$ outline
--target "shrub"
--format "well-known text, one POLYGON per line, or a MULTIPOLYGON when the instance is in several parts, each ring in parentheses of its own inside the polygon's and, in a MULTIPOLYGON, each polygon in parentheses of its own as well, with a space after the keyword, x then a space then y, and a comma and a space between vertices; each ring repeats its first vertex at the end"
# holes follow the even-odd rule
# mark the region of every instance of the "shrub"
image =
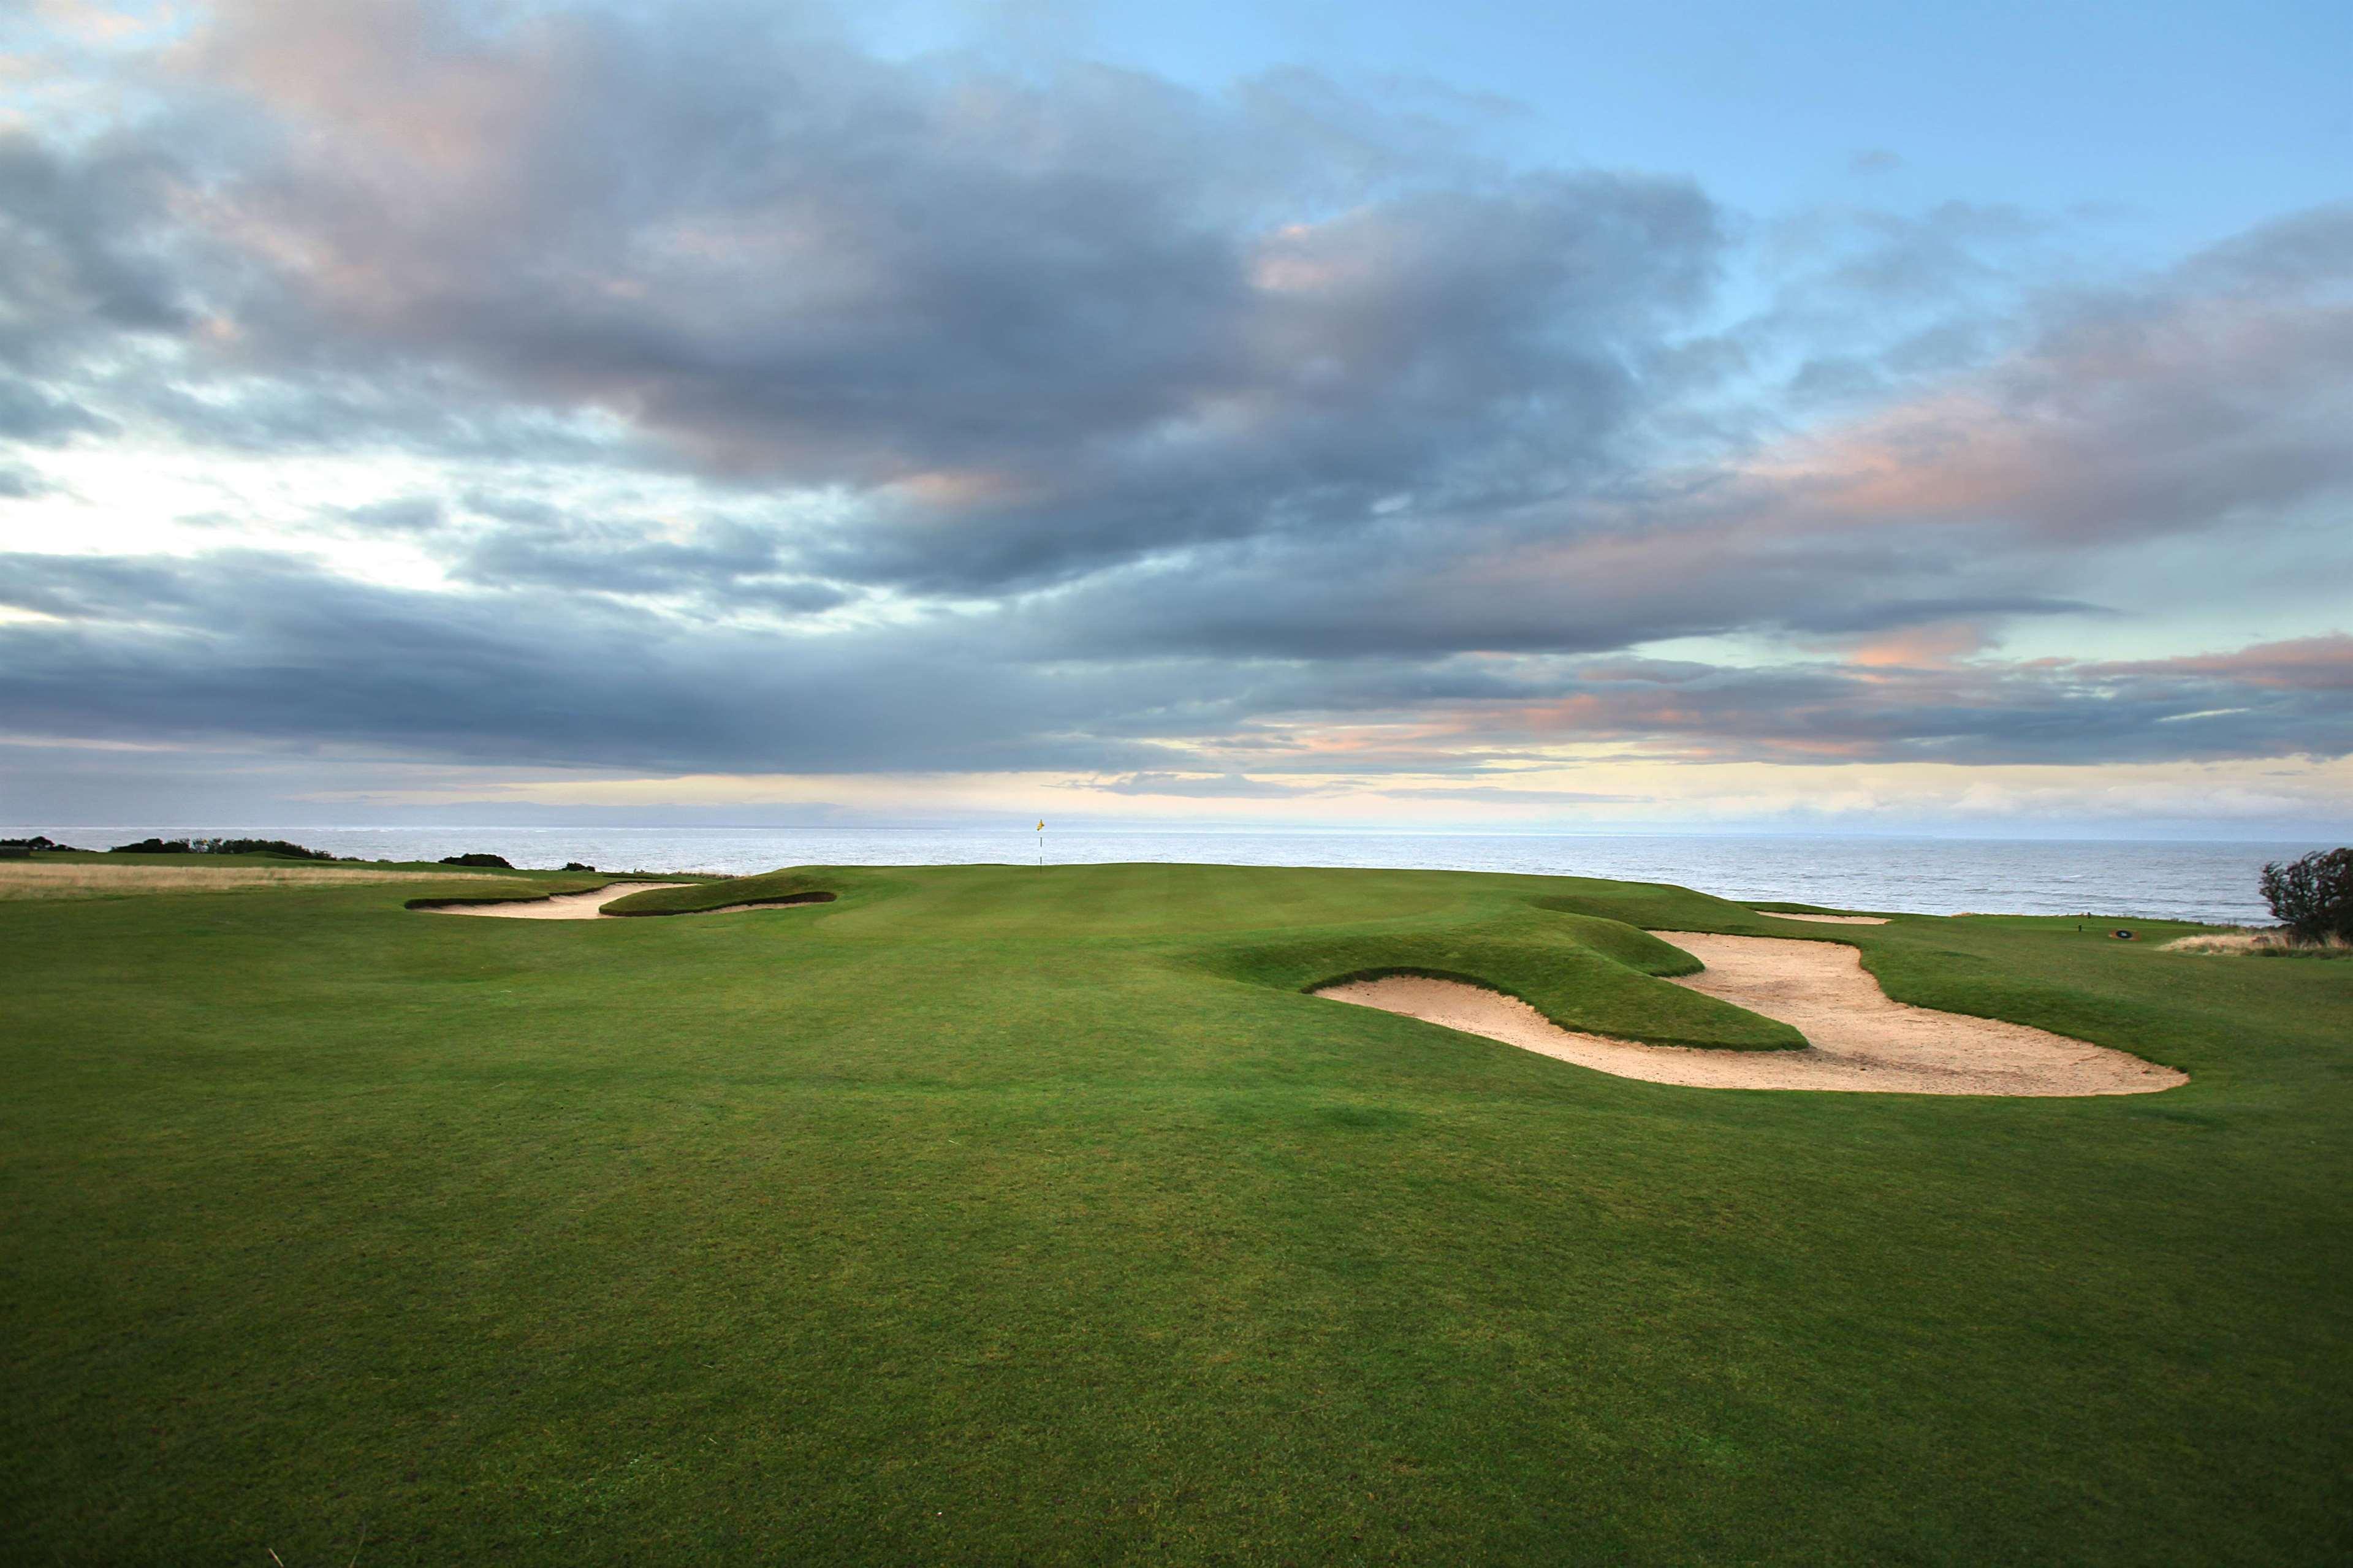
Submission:
MULTIPOLYGON (((135 843, 113 847, 110 853, 162 854, 266 855, 278 858, 332 862, 339 858, 326 852, 317 851, 285 840, 223 837, 167 840, 151 837, 135 843)), ((49 846, 60 849, 65 846, 49 846)))
POLYGON ((568 872, 587 872, 594 873, 596 868, 578 861, 572 861, 566 863, 563 869, 568 872))
POLYGON ((217 854, 267 855, 280 858, 332 862, 338 858, 326 852, 317 851, 284 840, 243 838, 210 838, 192 841, 197 852, 217 854))
POLYGON ((470 853, 442 858, 440 864, 462 867, 512 869, 511 863, 501 856, 486 853, 470 853))
POLYGON ((2353 941, 2353 848, 2340 847, 2332 850, 2316 851, 2293 861, 2266 863, 2261 874, 2260 889, 2274 917, 2301 942, 2316 943, 2332 940, 2353 941))

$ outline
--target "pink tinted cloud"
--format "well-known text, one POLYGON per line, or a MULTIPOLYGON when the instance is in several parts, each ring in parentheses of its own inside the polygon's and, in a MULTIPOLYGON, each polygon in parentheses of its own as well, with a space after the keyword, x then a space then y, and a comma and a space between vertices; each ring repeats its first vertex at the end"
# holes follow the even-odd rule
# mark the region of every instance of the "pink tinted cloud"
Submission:
POLYGON ((2341 437, 2353 416, 2353 305, 2335 299, 2231 295, 2185 299, 2065 327, 2028 351, 1967 379, 1828 428, 1794 437, 1741 466, 1732 483, 1750 522, 1789 531, 1951 523, 1988 526, 2042 543, 2076 542, 2206 526, 2246 507, 2284 505, 2353 484, 2353 444, 2341 437))
POLYGON ((2263 689, 2321 691, 2353 690, 2353 635, 2333 634, 2255 645, 2234 651, 2153 660, 2105 663, 2085 667, 2088 673, 2101 679, 2133 677, 2209 677, 2263 689))

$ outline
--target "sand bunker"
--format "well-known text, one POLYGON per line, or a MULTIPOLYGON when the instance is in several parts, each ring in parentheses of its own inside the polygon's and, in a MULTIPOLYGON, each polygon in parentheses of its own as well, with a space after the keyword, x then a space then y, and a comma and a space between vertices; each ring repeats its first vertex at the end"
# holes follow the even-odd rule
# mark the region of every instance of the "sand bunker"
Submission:
POLYGON ((592 920, 600 918, 605 905, 638 892, 692 885, 674 882, 621 882, 587 891, 525 900, 492 903, 429 905, 421 907, 427 912, 461 915, 543 920, 592 920))
MULTIPOLYGON (((636 893, 696 885, 679 882, 634 881, 612 884, 590 891, 522 900, 482 903, 423 904, 411 906, 426 912, 542 920, 590 920, 624 917, 606 914, 604 906, 636 893)), ((714 915, 754 910, 797 906, 833 901, 832 892, 799 894, 779 899, 743 902, 698 910, 664 911, 660 919, 679 914, 714 915)))
POLYGON ((1400 1013, 1622 1077, 1693 1087, 2013 1096, 2081 1096, 2150 1092, 2187 1082, 2185 1075, 2126 1054, 2023 1026, 1910 1006, 1886 997, 1851 946, 1821 942, 1660 931, 1655 934, 1702 959, 1705 971, 1674 982, 1795 1026, 1810 1044, 1803 1050, 1736 1051, 1649 1046, 1561 1029, 1526 1004, 1481 986, 1415 976, 1394 976, 1325 987, 1314 994, 1400 1013))
POLYGON ((1830 924, 1882 925, 1889 923, 1885 918, 1869 916, 1758 910, 1757 912, 1775 919, 1830 924))

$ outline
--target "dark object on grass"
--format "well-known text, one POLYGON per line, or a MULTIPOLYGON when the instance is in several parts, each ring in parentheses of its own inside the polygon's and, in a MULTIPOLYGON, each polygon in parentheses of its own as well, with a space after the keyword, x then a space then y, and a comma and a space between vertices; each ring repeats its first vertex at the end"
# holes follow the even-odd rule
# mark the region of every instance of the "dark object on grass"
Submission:
POLYGON ((470 853, 442 858, 439 864, 466 867, 512 869, 511 863, 501 856, 486 853, 470 853))
POLYGON ((563 869, 568 872, 586 872, 593 873, 596 870, 593 866, 575 861, 566 863, 563 869))
POLYGON ((185 839, 166 840, 151 837, 131 844, 113 847, 109 852, 126 854, 183 854, 194 852, 191 843, 185 839))
POLYGON ((2316 943, 2336 938, 2353 942, 2353 848, 2343 847, 2310 853, 2294 861, 2267 863, 2261 871, 2260 889, 2272 912, 2297 942, 2316 943))
POLYGON ((2136 940, 2135 934, 2131 930, 2119 928, 2113 931, 2112 935, 2115 939, 2122 941, 2129 941, 2136 940))

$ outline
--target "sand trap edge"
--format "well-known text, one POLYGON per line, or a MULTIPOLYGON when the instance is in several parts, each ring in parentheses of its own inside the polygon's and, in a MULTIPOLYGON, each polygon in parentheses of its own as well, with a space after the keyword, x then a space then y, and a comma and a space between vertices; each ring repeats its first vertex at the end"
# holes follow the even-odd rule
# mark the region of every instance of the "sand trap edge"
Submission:
MULTIPOLYGON (((2109 1097, 2163 1091, 2189 1082, 2188 1074, 2126 1052, 2000 1020, 1939 1012, 1894 1002, 1858 966, 1883 1009, 2012 1037, 2035 1037, 2042 1060, 2023 1064, 1967 1051, 1957 1056, 1855 1048, 1851 1041, 1833 1048, 1728 1050, 1650 1044, 1566 1029, 1520 998, 1482 981, 1421 972, 1328 981, 1305 994, 1354 1005, 1364 1005, 1527 1050, 1612 1076, 1675 1087, 2028 1099, 2109 1097), (2081 1072, 2094 1058, 2108 1064, 2097 1073, 2081 1072)), ((1816 945, 1790 939, 1728 937, 1720 940, 1784 948, 1816 945)))
POLYGON ((619 910, 607 909, 600 910, 600 916, 617 919, 660 918, 691 915, 721 914, 755 910, 828 903, 838 900, 839 895, 830 891, 813 891, 777 898, 745 901, 706 909, 678 910, 619 910))
MULTIPOLYGON (((433 912, 477 909, 492 906, 543 904, 558 900, 607 892, 616 888, 655 889, 693 885, 650 879, 624 879, 595 887, 518 897, 459 896, 413 899, 404 901, 405 910, 433 912)), ((626 893, 615 893, 614 898, 630 896, 626 893)))
MULTIPOLYGON (((1800 1039, 1798 1043, 1769 1045, 1692 1045, 1668 1041, 1640 1041, 1583 1032, 1556 1022, 1535 1003, 1492 980, 1464 973, 1417 966, 1390 964, 1369 967, 1325 978, 1298 988, 1297 994, 1324 1000, 1353 1000, 1325 994, 1331 992, 1392 980, 1430 980, 1500 999, 1550 1029, 1570 1037, 1644 1050, 1704 1052, 1730 1057, 1755 1056, 1767 1058, 1800 1053, 1811 1048, 1800 1039)), ((1703 963, 1694 957, 1692 970, 1681 975, 1652 974, 1652 978, 1676 983, 1702 971, 1703 963)), ((1465 1029, 1458 1032, 1483 1034, 1480 1029, 1465 1029)), ((1400 1016, 1419 1016, 1409 1012, 1400 1016)))
POLYGON ((679 916, 721 914, 761 909, 834 902, 839 895, 830 891, 813 891, 768 900, 751 900, 705 909, 617 911, 606 907, 638 892, 692 888, 702 884, 646 879, 625 879, 594 888, 522 898, 464 897, 410 900, 404 907, 415 911, 518 919, 558 921, 585 921, 609 918, 670 918, 679 916), (577 907, 585 900, 596 900, 585 909, 577 907))

